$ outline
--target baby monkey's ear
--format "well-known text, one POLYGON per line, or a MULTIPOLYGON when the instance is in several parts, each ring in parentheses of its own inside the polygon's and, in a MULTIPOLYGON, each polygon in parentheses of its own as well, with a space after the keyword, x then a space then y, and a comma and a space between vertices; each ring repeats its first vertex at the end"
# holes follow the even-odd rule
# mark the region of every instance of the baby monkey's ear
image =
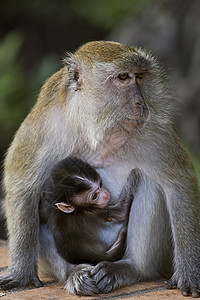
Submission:
POLYGON ((55 205, 56 205, 58 209, 66 213, 72 213, 75 209, 75 207, 65 202, 61 202, 59 203, 55 203, 55 205))

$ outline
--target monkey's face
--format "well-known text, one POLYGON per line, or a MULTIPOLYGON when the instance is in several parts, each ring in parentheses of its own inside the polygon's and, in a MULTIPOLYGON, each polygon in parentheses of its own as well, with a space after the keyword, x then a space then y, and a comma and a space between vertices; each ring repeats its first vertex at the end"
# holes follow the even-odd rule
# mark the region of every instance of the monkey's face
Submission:
POLYGON ((100 180, 99 182, 94 184, 94 186, 91 190, 89 194, 89 200, 91 204, 95 204, 95 206, 102 208, 106 207, 110 199, 110 194, 105 188, 103 185, 102 181, 100 180))
MULTIPOLYGON (((103 184, 101 179, 95 171, 94 169, 92 173, 91 174, 91 169, 90 172, 87 176, 83 176, 79 175, 74 177, 74 182, 71 181, 71 188, 73 184, 73 189, 71 189, 70 201, 73 205, 73 207, 84 209, 95 207, 101 208, 106 207, 110 199, 110 194, 105 188, 103 184)), ((85 168, 86 169, 87 165, 85 168)))
POLYGON ((87 208, 90 207, 97 207, 102 208, 106 207, 110 199, 110 193, 104 188, 103 184, 101 179, 97 181, 85 180, 83 181, 83 185, 85 185, 85 189, 84 192, 80 193, 80 191, 74 195, 73 200, 74 206, 77 207, 87 208))
POLYGON ((92 87, 86 92, 90 94, 89 98, 92 100, 88 103, 88 98, 83 107, 88 112, 86 130, 89 131, 89 136, 93 136, 93 140, 104 142, 104 145, 115 143, 123 143, 131 137, 135 136, 136 132, 144 126, 149 116, 149 109, 143 94, 143 87, 145 80, 146 70, 143 66, 137 67, 132 60, 129 66, 118 66, 112 63, 96 64, 96 68, 92 69, 93 77, 85 79, 86 85, 92 87), (107 136, 112 138, 108 141, 107 136))
MULTIPOLYGON (((161 72, 157 63, 152 56, 145 53, 141 50, 136 50, 123 44, 108 42, 92 42, 85 45, 81 48, 67 61, 70 65, 69 70, 69 74, 71 82, 71 87, 76 88, 76 103, 79 107, 76 109, 77 119, 81 121, 81 125, 92 146, 97 147, 103 141, 112 136, 114 131, 117 142, 122 144, 126 142, 130 137, 134 137, 137 132, 147 124, 152 115, 151 112, 157 107, 160 117, 162 111, 159 105, 158 98, 158 92, 162 83, 161 72)), ((112 146, 113 142, 112 137, 109 141, 112 146)))
MULTIPOLYGON (((144 78, 144 70, 141 69, 139 70, 133 68, 124 72, 115 72, 113 76, 108 76, 105 83, 105 90, 110 86, 112 98, 110 96, 110 102, 111 100, 116 111, 113 111, 113 118, 115 121, 115 126, 120 126, 122 131, 131 134, 137 129, 141 128, 144 124, 148 117, 149 113, 148 108, 141 91, 144 78)), ((107 95, 105 95, 105 99, 107 99, 107 95)))

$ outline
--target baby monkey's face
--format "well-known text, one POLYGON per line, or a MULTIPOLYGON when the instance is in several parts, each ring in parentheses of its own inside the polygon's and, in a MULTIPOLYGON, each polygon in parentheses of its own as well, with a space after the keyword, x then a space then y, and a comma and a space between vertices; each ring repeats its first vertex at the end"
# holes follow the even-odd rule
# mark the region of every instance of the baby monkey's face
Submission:
POLYGON ((102 208, 106 207, 110 199, 110 194, 106 189, 103 184, 101 178, 98 178, 98 180, 91 180, 87 179, 87 181, 85 178, 83 179, 85 188, 83 192, 81 194, 80 192, 74 195, 73 200, 73 204, 74 202, 76 207, 85 207, 94 205, 96 207, 102 208), (86 187, 87 184, 87 189, 86 187))
POLYGON ((103 184, 101 178, 98 182, 94 182, 93 185, 93 189, 92 187, 88 195, 89 198, 91 203, 95 203, 95 205, 100 206, 98 207, 102 208, 106 207, 110 199, 110 194, 106 189, 103 184))

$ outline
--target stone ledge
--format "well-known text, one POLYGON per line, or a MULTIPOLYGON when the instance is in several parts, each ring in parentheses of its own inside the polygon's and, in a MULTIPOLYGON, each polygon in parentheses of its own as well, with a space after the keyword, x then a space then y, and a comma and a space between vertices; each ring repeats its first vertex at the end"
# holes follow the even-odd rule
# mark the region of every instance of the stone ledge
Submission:
MULTIPOLYGON (((178 300, 185 299, 178 290, 169 290, 165 289, 164 282, 145 282, 136 284, 128 287, 122 288, 112 293, 98 295, 94 297, 84 296, 77 296, 69 294, 65 289, 64 291, 63 285, 58 284, 51 279, 47 278, 41 278, 44 284, 44 286, 40 288, 31 287, 21 288, 14 289, 10 291, 6 291, 0 290, 0 296, 2 300, 40 300, 38 299, 47 300, 63 300, 61 299, 70 300, 87 300, 85 299, 92 300, 115 300, 119 299, 146 300, 152 299, 165 300, 169 299, 178 300)), ((0 272, 4 271, 8 264, 8 252, 7 245, 5 241, 0 240, 0 272)))

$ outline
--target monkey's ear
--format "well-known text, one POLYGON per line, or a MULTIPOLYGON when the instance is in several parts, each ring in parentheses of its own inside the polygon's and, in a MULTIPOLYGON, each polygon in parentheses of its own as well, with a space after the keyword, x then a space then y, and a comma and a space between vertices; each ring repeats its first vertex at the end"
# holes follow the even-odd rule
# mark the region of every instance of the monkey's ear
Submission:
POLYGON ((75 90, 76 91, 81 90, 82 82, 82 77, 81 79, 82 72, 81 72, 82 70, 80 62, 74 57, 71 55, 72 56, 68 56, 64 61, 68 69, 69 81, 70 86, 74 88, 75 90))
POLYGON ((59 202, 61 203, 55 203, 55 204, 59 210, 60 210, 66 213, 70 213, 74 211, 75 209, 75 207, 71 205, 64 202, 59 202))

